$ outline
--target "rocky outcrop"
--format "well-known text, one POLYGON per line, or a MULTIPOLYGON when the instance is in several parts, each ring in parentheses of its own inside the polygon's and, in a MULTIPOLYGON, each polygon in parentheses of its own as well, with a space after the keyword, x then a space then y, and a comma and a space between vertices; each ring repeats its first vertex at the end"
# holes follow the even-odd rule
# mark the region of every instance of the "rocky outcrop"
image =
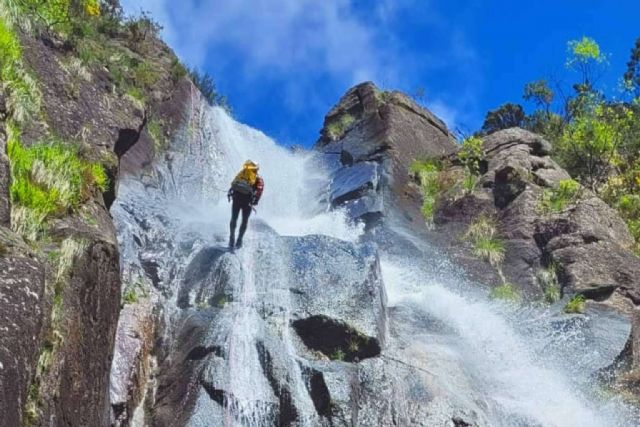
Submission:
POLYGON ((386 203, 398 204, 417 226, 424 223, 415 202, 416 194, 414 188, 408 185, 409 179, 408 170, 411 163, 416 159, 445 156, 455 151, 455 142, 444 123, 430 112, 400 92, 382 92, 373 83, 367 82, 358 85, 349 90, 325 117, 323 129, 315 148, 325 154, 327 163, 334 170, 330 193, 330 201, 333 206, 346 208, 354 219, 361 219, 371 224, 383 215, 386 203))
POLYGON ((494 133, 484 138, 485 163, 483 172, 474 190, 453 198, 444 198, 438 203, 435 215, 436 224, 461 234, 474 219, 482 215, 496 218, 500 235, 506 246, 503 270, 508 281, 519 285, 533 296, 539 296, 544 290, 539 278, 541 270, 553 264, 556 269, 562 293, 569 295, 580 294, 597 301, 606 300, 615 305, 625 301, 637 304, 640 287, 640 262, 630 249, 633 241, 622 219, 596 195, 585 189, 581 189, 578 196, 557 212, 542 207, 543 192, 552 190, 570 176, 550 157, 551 145, 541 137, 521 129, 514 128, 494 133))

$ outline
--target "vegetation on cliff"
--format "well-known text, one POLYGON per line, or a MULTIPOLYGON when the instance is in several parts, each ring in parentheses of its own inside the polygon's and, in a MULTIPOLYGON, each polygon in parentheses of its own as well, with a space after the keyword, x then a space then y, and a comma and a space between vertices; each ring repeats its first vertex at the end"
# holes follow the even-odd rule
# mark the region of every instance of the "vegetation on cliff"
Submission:
MULTIPOLYGON (((625 72, 621 79, 621 90, 611 97, 597 84, 608 66, 607 56, 596 41, 588 37, 568 42, 567 71, 574 80, 569 86, 556 79, 541 79, 525 85, 523 99, 536 107, 526 116, 521 105, 508 103, 487 114, 482 130, 486 134, 514 126, 520 126, 545 136, 553 145, 553 157, 583 186, 595 192, 623 217, 636 241, 636 253, 640 252, 640 38, 635 43, 625 72)), ((547 199, 546 204, 556 203, 547 199)), ((562 204, 562 199, 557 199, 558 203, 562 204)), ((562 207, 556 204, 555 209, 562 207)))

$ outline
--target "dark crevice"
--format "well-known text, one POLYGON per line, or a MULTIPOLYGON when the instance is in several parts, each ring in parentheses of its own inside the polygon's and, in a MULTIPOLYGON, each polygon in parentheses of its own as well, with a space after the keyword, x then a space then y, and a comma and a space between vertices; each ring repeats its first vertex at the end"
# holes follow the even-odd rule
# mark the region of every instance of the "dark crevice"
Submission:
POLYGON ((194 360, 200 360, 213 353, 215 356, 222 357, 222 351, 220 347, 216 346, 197 346, 190 351, 185 360, 193 361, 194 360))
POLYGON ((594 289, 583 291, 581 293, 585 298, 591 300, 595 301, 600 302, 604 301, 610 298, 614 291, 616 290, 617 286, 612 285, 608 286, 604 286, 594 289))
POLYGON ((337 359, 352 362, 364 359, 378 356, 381 350, 380 345, 377 339, 366 336, 347 324, 335 320, 325 316, 320 315, 294 321, 292 326, 307 347, 321 352, 333 360, 337 359))
POLYGON ((220 406, 224 406, 225 396, 225 392, 222 390, 216 388, 212 385, 205 382, 203 382, 202 385, 205 390, 211 399, 212 400, 219 404, 220 406))
POLYGON ((460 417, 453 417, 452 420, 454 426, 457 427, 472 427, 472 424, 466 421, 460 417))
POLYGON ((114 152, 118 158, 121 159, 138 141, 140 137, 141 130, 129 129, 120 129, 119 131, 118 138, 114 146, 114 152))
POLYGON ((332 414, 331 409, 331 398, 330 393, 326 384, 322 373, 314 369, 310 368, 302 367, 303 374, 306 378, 306 383, 308 391, 317 413, 319 415, 330 419, 332 414))
POLYGON ((118 167, 106 167, 105 172, 108 179, 108 185, 106 190, 103 194, 103 199, 107 210, 109 210, 116 198, 117 194, 118 167))
POLYGON ((289 390, 287 384, 281 384, 278 380, 274 372, 273 359, 271 355, 262 342, 258 341, 256 345, 262 370, 270 385, 274 394, 279 399, 279 407, 276 424, 280 427, 288 427, 293 425, 298 419, 298 413, 295 407, 289 390))
POLYGON ((332 204, 333 208, 339 206, 349 201, 363 197, 366 193, 374 189, 372 183, 369 182, 363 186, 353 191, 351 191, 333 200, 332 204))

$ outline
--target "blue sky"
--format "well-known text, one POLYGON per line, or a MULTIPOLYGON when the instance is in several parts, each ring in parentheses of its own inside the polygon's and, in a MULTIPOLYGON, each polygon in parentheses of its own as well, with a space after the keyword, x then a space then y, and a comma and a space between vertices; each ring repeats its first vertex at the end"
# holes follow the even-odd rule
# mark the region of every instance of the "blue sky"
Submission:
POLYGON ((214 77, 220 91, 228 97, 237 119, 263 131, 285 145, 298 144, 309 146, 315 142, 325 114, 347 89, 359 81, 372 80, 383 89, 399 89, 413 95, 424 89, 423 102, 452 127, 474 131, 480 127, 486 112, 506 102, 522 102, 522 88, 525 83, 538 78, 551 76, 569 82, 573 76, 564 68, 567 40, 592 36, 609 55, 610 66, 600 82, 612 97, 618 94, 618 84, 634 41, 640 36, 640 0, 538 0, 518 1, 496 0, 319 0, 121 0, 126 12, 149 11, 164 27, 162 35, 185 63, 209 71, 214 77))

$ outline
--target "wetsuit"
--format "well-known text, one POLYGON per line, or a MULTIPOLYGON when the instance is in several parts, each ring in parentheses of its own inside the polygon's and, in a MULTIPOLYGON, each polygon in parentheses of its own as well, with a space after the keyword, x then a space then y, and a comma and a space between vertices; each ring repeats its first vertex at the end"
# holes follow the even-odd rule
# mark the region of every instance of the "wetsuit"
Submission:
POLYGON ((261 197, 264 186, 264 183, 261 177, 257 177, 252 194, 244 194, 230 190, 229 194, 232 198, 232 215, 230 225, 230 239, 229 244, 230 248, 236 247, 239 248, 242 246, 242 241, 248 225, 248 221, 252 210, 252 207, 257 205, 261 197), (242 213, 242 219, 237 240, 235 240, 235 231, 238 217, 241 211, 242 213))

